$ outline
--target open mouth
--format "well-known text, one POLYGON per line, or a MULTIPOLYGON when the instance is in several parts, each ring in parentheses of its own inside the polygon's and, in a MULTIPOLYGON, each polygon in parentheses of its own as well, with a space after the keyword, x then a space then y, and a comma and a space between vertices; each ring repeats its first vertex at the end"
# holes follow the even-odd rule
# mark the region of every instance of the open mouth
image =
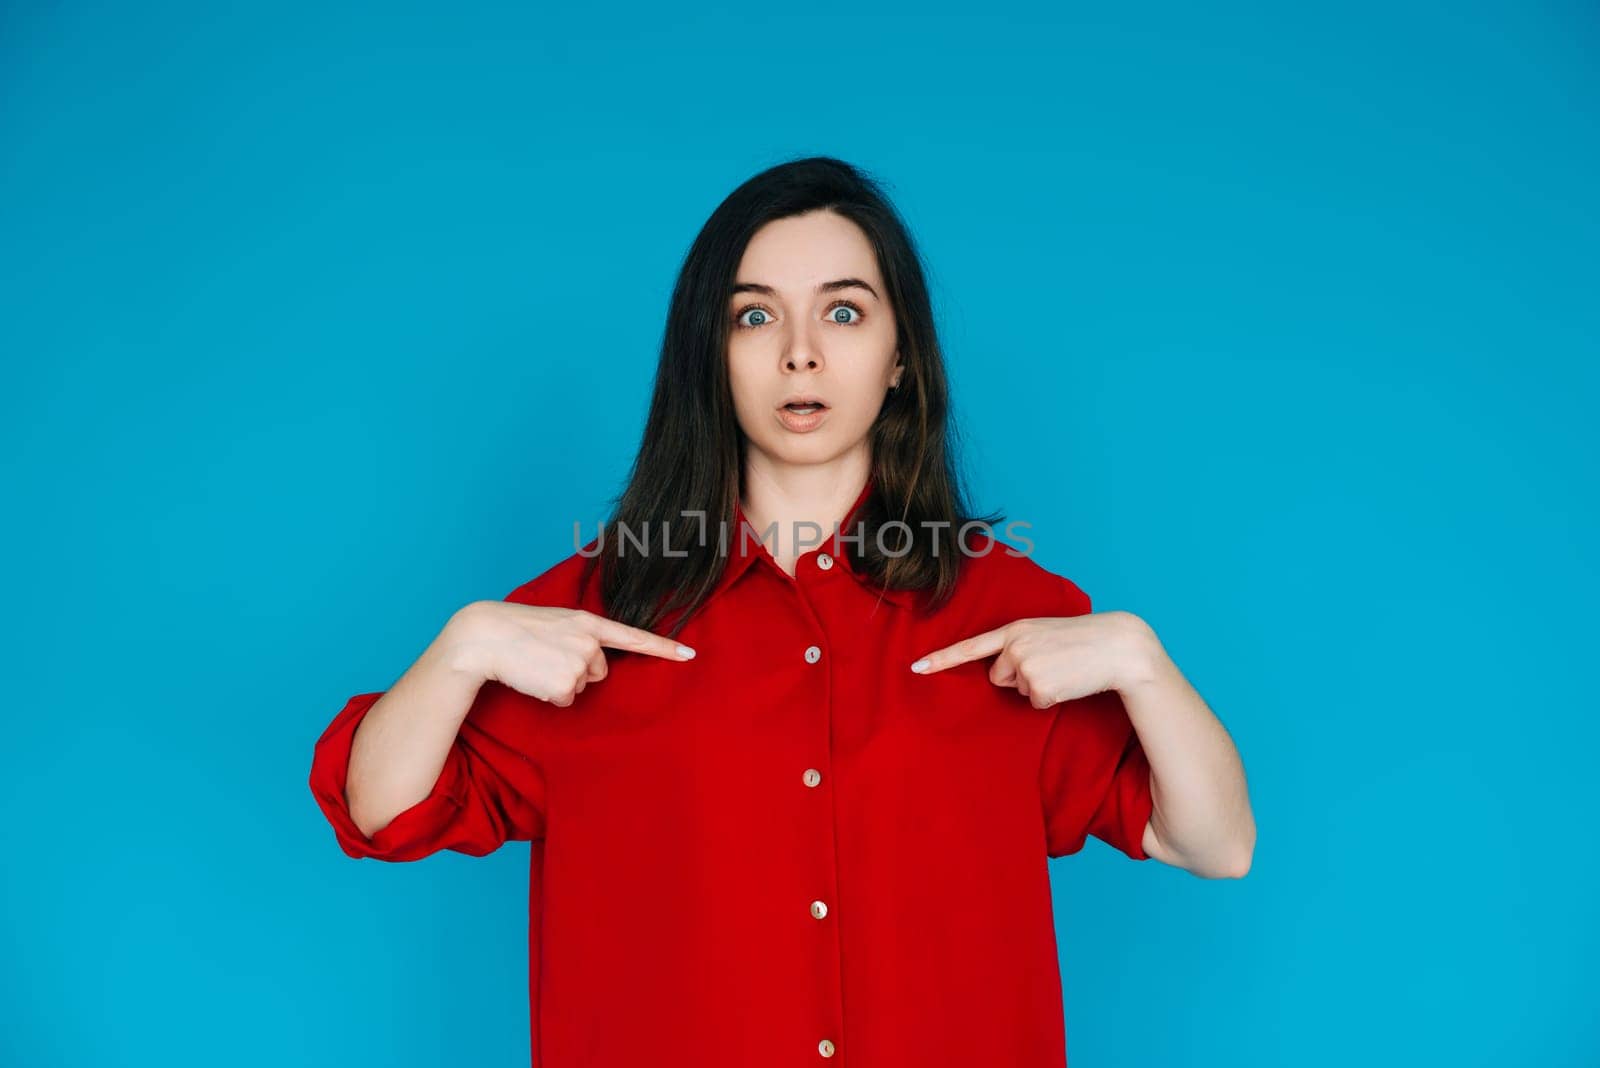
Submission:
POLYGON ((783 405, 786 410, 799 414, 810 414, 825 409, 827 405, 820 403, 801 404, 795 403, 783 405))

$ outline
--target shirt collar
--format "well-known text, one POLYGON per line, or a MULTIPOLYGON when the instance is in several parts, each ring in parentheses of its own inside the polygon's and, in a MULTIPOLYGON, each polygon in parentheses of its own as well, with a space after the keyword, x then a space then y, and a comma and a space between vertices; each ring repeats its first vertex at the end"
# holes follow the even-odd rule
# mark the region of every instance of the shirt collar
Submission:
MULTIPOLYGON (((843 539, 857 533, 853 528, 861 509, 871 495, 875 481, 870 471, 865 483, 838 526, 840 541, 835 547, 832 527, 824 527, 821 544, 808 549, 800 559, 826 553, 867 591, 875 596, 882 592, 883 598, 901 607, 914 608, 921 591, 905 589, 896 590, 878 584, 868 575, 858 570, 850 554, 855 543, 843 539)), ((761 532, 751 523, 741 545, 740 531, 748 520, 741 503, 736 496, 734 508, 734 518, 728 533, 726 564, 722 575, 712 592, 713 597, 734 582, 760 558, 765 557, 771 566, 778 567, 765 542, 759 540, 761 532)))

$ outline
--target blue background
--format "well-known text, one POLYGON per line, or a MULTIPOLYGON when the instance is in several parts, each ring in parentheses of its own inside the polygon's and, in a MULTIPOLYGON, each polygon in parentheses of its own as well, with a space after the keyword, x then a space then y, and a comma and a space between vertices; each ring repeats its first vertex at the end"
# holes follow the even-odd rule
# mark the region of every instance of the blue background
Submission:
POLYGON ((706 214, 744 177, 796 154, 836 154, 883 176, 927 254, 977 504, 1031 522, 1039 561, 1151 623, 1242 749, 1260 833, 1253 870, 1243 881, 1207 881, 1094 843, 1052 864, 1073 1065, 1597 1064, 1593 812, 1597 259, 1597 14, 1592 4, 1439 4, 1284 11, 1280 5, 951 10, 571 10, 57 5, 0 15, 0 311, 7 579, 1 1062, 19 1065, 527 1065, 525 846, 396 866, 345 858, 305 786, 313 740, 349 694, 387 687, 459 604, 504 593, 572 550, 572 522, 598 523, 637 446, 673 273, 706 214))

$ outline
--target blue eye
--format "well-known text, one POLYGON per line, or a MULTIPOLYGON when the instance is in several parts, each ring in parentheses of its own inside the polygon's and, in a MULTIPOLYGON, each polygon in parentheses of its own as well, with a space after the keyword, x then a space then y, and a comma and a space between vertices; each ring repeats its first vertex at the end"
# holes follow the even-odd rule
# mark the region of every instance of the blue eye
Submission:
MULTIPOLYGON (((828 319, 838 325, 852 326, 859 325, 865 315, 855 303, 848 301, 839 301, 828 311, 828 319), (847 311, 853 314, 847 317, 840 314, 847 311)), ((740 310, 735 316, 735 327, 744 330, 755 329, 765 325, 771 320, 772 316, 766 309, 758 305, 750 305, 740 310), (747 322, 745 316, 759 317, 747 322)))

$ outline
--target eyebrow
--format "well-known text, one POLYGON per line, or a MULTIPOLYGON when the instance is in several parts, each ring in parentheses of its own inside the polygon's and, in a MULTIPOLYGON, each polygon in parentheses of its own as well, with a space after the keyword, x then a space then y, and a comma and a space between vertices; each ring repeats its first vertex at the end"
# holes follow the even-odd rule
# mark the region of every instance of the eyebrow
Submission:
MULTIPOLYGON (((853 287, 865 289, 877 299, 881 299, 874 288, 865 281, 858 278, 842 278, 819 284, 816 288, 817 293, 825 293, 853 287)), ((730 296, 745 292, 753 292, 776 297, 776 291, 771 287, 763 284, 751 282, 741 282, 734 285, 730 292, 730 296)))

